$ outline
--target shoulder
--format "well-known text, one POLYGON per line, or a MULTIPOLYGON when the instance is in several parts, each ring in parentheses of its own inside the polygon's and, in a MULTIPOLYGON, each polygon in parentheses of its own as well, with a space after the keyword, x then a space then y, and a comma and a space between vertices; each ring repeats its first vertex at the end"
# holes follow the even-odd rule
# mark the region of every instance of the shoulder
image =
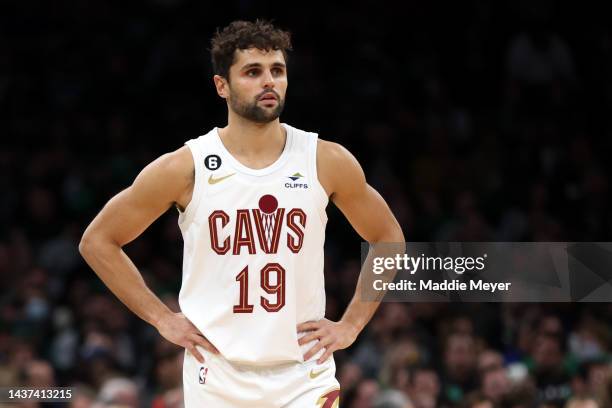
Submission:
POLYGON ((193 179, 194 171, 194 162, 190 150, 186 145, 174 151, 164 154, 160 156, 145 167, 141 173, 137 178, 145 176, 161 184, 166 184, 170 183, 180 188, 185 182, 193 179))
POLYGON ((163 154, 146 166, 136 178, 131 188, 138 192, 163 198, 176 203, 181 207, 188 198, 194 183, 194 163, 190 150, 186 145, 174 151, 163 154))
POLYGON ((319 139, 317 145, 317 171, 319 180, 328 194, 330 196, 340 189, 365 184, 365 176, 361 167, 358 161, 350 151, 340 144, 321 139, 319 139))
POLYGON ((167 173, 171 175, 175 175, 191 174, 194 170, 194 161, 190 150, 188 146, 182 146, 182 147, 172 152, 167 153, 161 156, 151 164, 159 168, 159 170, 167 173))
POLYGON ((341 144, 321 139, 318 139, 317 144, 317 157, 325 164, 335 165, 342 164, 358 164, 357 160, 353 154, 341 144))

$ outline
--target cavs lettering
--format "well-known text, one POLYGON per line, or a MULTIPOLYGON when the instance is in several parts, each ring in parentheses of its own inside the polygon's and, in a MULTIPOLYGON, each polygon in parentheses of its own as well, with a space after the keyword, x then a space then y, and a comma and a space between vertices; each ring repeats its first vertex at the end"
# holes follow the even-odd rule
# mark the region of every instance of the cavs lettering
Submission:
POLYGON ((277 254, 280 240, 294 253, 299 253, 302 247, 307 216, 301 208, 294 208, 287 212, 285 208, 279 208, 277 199, 273 195, 266 194, 259 199, 258 208, 252 209, 237 209, 235 227, 233 233, 222 241, 220 240, 221 233, 230 221, 230 216, 223 210, 213 211, 208 218, 211 249, 221 256, 230 253, 234 255, 249 254, 253 255, 262 252, 266 254, 277 254), (280 234, 284 226, 286 231, 285 238, 280 234))
MULTIPOLYGON (((285 242, 290 251, 296 254, 300 252, 303 244, 306 224, 306 213, 301 209, 295 207, 285 214, 286 208, 278 208, 278 200, 272 195, 266 194, 259 199, 258 208, 252 209, 237 209, 234 233, 221 242, 220 238, 221 232, 227 225, 231 217, 223 210, 213 211, 208 218, 209 224, 211 249, 219 255, 225 255, 229 253, 236 255, 246 254, 255 255, 260 251, 266 254, 277 254, 283 226, 294 233, 295 237, 287 231, 285 242)), ((285 304, 285 278, 286 272, 282 265, 275 263, 268 263, 260 271, 261 288, 271 297, 260 296, 260 303, 262 308, 269 312, 277 312, 282 309, 285 304)), ((253 313, 254 305, 249 302, 248 284, 249 280, 249 268, 247 264, 236 277, 239 288, 239 302, 233 306, 233 313, 253 313)))

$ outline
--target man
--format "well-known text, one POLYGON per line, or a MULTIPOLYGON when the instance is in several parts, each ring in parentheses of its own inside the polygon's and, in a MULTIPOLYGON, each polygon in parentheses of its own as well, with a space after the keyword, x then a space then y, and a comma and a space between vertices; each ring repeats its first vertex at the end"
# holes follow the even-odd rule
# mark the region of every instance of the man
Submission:
POLYGON ((403 242, 402 230, 381 196, 367 184, 360 165, 349 152, 337 144, 317 139, 317 135, 280 123, 287 86, 286 51, 291 49, 289 34, 263 22, 233 22, 211 40, 215 90, 228 105, 228 123, 153 161, 138 175, 132 185, 111 199, 86 230, 80 245, 81 253, 100 278, 134 313, 155 327, 164 338, 186 349, 183 373, 186 407, 338 407, 339 392, 332 352, 350 346, 374 313, 378 303, 359 300, 360 284, 342 319, 335 323, 324 318, 323 246, 326 217, 325 208, 330 198, 341 210, 358 233, 369 242, 403 242), (182 313, 172 313, 146 286, 139 272, 121 248, 138 236, 172 205, 179 209, 179 224, 184 240, 183 280, 179 298, 182 313))
POLYGON ((445 403, 455 403, 461 400, 467 394, 477 389, 476 374, 477 357, 476 344, 474 337, 470 334, 459 332, 455 332, 448 335, 444 343, 444 368, 442 381, 443 385, 443 393, 442 398, 445 403))

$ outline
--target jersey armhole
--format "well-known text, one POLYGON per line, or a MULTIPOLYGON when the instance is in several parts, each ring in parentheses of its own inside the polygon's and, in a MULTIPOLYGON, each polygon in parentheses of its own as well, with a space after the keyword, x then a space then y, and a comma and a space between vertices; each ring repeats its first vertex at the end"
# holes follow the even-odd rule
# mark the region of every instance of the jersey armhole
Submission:
POLYGON ((318 135, 312 132, 311 144, 309 158, 309 170, 313 180, 313 188, 315 189, 315 193, 316 199, 320 201, 321 206, 318 208, 323 208, 320 212, 321 220, 325 223, 327 220, 326 208, 328 204, 329 199, 325 190, 320 182, 318 177, 317 160, 318 135))
POLYGON ((203 165, 200 159, 200 149, 198 139, 193 139, 186 142, 185 144, 191 152, 194 164, 194 183, 191 200, 190 201, 183 212, 179 212, 179 216, 178 223, 180 227, 189 225, 193 220, 198 208, 201 195, 201 181, 203 169, 202 168, 203 165))

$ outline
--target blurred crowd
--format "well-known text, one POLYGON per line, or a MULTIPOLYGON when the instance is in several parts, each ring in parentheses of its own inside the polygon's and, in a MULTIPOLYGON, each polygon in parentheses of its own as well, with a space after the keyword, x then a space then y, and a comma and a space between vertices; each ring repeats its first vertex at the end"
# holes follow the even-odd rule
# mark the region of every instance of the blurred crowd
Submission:
MULTIPOLYGON (((485 1, 407 3, 402 11, 372 3, 326 4, 324 11, 308 3, 281 7, 270 1, 232 1, 217 5, 185 0, 45 2, 23 0, 0 3, 0 323, 0 386, 75 386, 71 407, 148 406, 166 408, 182 406, 181 373, 183 351, 163 340, 153 328, 138 320, 110 294, 78 255, 77 244, 86 225, 107 200, 129 184, 140 169, 156 157, 225 122, 226 107, 213 91, 207 47, 214 30, 237 18, 267 17, 293 32, 294 50, 289 59, 289 91, 283 121, 345 145, 361 161, 370 183, 387 199, 410 241, 611 241, 612 217, 609 194, 612 96, 612 33, 603 12, 580 4, 548 1, 489 2, 485 1)), ((384 303, 355 345, 335 354, 344 408, 419 408, 442 407, 491 408, 612 407, 611 330, 612 308, 609 304, 476 304, 384 303)), ((181 274, 182 242, 176 222, 176 210, 171 210, 126 249, 152 289, 175 311, 181 274)), ((331 204, 326 242, 327 318, 338 320, 352 295, 359 270, 359 239, 331 204)))

